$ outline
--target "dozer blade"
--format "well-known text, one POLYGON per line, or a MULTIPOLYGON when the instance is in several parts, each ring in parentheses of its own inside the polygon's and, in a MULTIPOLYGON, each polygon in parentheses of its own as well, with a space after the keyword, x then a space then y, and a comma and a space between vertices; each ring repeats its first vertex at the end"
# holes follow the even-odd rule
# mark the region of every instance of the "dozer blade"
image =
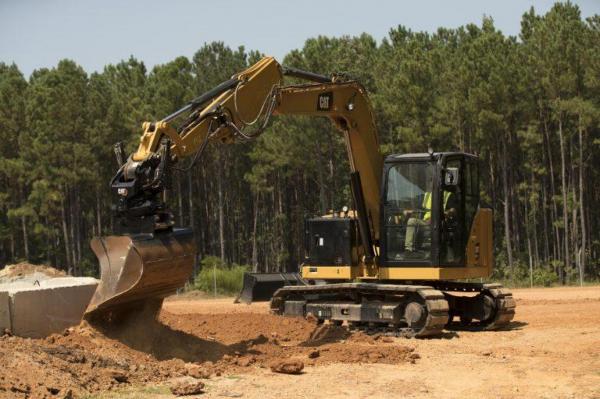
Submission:
POLYGON ((196 252, 196 248, 191 229, 175 229, 171 231, 148 234, 99 237, 92 239, 91 247, 100 262, 101 280, 84 316, 87 321, 115 321, 128 312, 135 312, 149 309, 156 314, 160 309, 163 298, 173 293, 187 282, 192 273, 196 252))
POLYGON ((307 284, 298 273, 244 273, 242 290, 235 302, 241 302, 247 304, 258 301, 269 301, 277 290, 285 286, 296 285, 305 285, 307 284))

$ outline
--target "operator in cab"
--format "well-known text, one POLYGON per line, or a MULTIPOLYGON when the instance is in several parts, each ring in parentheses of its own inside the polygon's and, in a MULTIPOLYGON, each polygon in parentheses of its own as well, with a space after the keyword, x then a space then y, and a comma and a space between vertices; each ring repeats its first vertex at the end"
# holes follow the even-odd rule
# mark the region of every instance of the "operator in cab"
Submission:
MULTIPOLYGON (((405 242, 405 250, 408 254, 413 253, 418 249, 415 246, 417 233, 420 226, 429 226, 431 223, 432 201, 432 193, 428 191, 424 193, 421 213, 411 213, 408 219, 407 224, 405 242)), ((444 221, 448 221, 456 217, 457 209, 456 196, 448 189, 443 190, 443 198, 444 221)))

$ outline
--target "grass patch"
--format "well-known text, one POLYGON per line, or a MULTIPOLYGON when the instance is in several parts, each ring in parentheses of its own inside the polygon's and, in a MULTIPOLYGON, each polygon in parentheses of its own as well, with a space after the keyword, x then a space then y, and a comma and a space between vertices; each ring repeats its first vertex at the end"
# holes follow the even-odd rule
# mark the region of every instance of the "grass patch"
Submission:
POLYGON ((191 288, 203 291, 210 294, 214 294, 216 289, 217 295, 236 295, 241 291, 244 273, 250 270, 250 267, 246 265, 230 264, 223 262, 220 258, 212 256, 208 256, 201 260, 201 269, 195 279, 191 288))

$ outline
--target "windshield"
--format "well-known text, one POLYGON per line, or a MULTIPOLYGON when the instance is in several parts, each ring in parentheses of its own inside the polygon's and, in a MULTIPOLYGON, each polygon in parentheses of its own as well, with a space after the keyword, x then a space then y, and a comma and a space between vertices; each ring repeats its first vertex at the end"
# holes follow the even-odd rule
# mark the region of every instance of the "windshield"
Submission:
POLYGON ((419 260, 423 261, 430 260, 431 254, 431 216, 434 164, 429 162, 415 162, 413 163, 399 163, 389 169, 387 177, 387 186, 385 212, 385 218, 387 229, 387 260, 419 260))
POLYGON ((424 193, 432 193, 433 177, 433 165, 430 163, 420 163, 404 163, 396 165, 389 169, 388 176, 387 191, 386 202, 391 205, 407 208, 413 210, 422 208, 424 193))

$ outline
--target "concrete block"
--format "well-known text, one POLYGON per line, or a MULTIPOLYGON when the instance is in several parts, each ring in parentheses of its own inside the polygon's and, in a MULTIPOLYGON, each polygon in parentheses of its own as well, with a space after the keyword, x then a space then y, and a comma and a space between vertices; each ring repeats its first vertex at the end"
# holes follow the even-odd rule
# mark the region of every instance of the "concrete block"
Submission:
POLYGON ((0 292, 0 335, 5 329, 12 330, 10 314, 10 300, 8 292, 0 292))
POLYGON ((45 337, 53 333, 60 333, 66 328, 79 324, 85 310, 89 303, 98 283, 97 279, 89 278, 80 278, 66 277, 40 281, 33 285, 29 283, 22 284, 18 283, 0 286, 0 291, 7 290, 10 300, 10 307, 12 330, 13 334, 24 337, 39 338, 45 337))

